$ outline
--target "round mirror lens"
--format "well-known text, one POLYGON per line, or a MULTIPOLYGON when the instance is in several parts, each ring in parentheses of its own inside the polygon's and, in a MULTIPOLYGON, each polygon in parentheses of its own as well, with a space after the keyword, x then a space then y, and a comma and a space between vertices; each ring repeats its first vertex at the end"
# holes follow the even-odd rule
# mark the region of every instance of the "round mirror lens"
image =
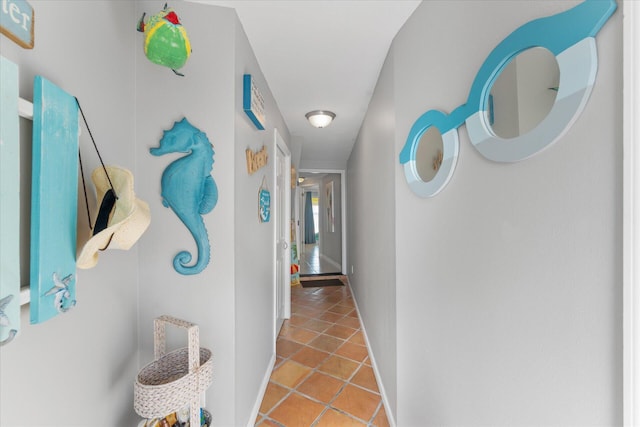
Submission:
POLYGON ((496 136, 503 138, 514 138, 525 134, 535 128, 550 112, 554 104, 557 94, 560 74, 558 64, 554 54, 545 48, 537 47, 526 50, 515 56, 501 72, 494 82, 486 103, 487 121, 496 136))
POLYGON ((429 182, 434 178, 441 166, 443 158, 443 142, 442 135, 436 127, 432 126, 424 132, 420 138, 416 151, 416 168, 420 179, 424 182, 429 182))

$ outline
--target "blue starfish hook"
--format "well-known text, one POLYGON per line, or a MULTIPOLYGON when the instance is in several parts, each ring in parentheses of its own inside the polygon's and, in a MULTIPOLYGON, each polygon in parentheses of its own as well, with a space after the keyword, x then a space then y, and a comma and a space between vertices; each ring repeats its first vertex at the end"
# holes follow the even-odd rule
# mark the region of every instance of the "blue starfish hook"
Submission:
POLYGON ((54 304, 57 310, 62 313, 67 312, 71 308, 77 304, 75 300, 70 301, 67 305, 67 302, 71 295, 68 286, 73 276, 74 275, 70 274, 61 279, 55 271, 53 274, 54 287, 45 293, 45 296, 55 295, 54 304))
MULTIPOLYGON (((11 325, 10 319, 8 317, 5 312, 5 309, 12 300, 14 296, 11 294, 0 300, 0 326, 7 327, 11 325)), ((17 333, 17 330, 11 329, 8 336, 4 341, 0 341, 0 347, 10 342, 14 338, 17 333)))

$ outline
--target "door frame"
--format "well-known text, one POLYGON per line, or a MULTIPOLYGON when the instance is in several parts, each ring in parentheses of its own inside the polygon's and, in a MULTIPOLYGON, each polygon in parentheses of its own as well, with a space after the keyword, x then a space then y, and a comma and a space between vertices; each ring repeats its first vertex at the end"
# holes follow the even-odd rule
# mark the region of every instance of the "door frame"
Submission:
POLYGON ((291 280, 290 265, 291 259, 290 252, 291 244, 290 240, 291 222, 291 153, 285 142, 276 128, 274 131, 274 171, 273 178, 274 198, 272 205, 273 216, 275 221, 273 229, 273 243, 274 247, 273 266, 273 284, 274 308, 273 315, 274 345, 277 338, 279 331, 277 327, 278 315, 278 286, 282 290, 282 294, 284 301, 284 311, 282 315, 285 320, 291 317, 291 280), (284 231, 285 241, 289 250, 289 256, 285 256, 283 260, 282 267, 283 279, 282 283, 278 283, 277 278, 277 253, 279 249, 278 223, 284 224, 284 231), (278 200, 279 194, 278 190, 277 177, 278 158, 281 154, 280 153, 284 154, 284 169, 283 173, 284 197, 283 210, 278 209, 278 200))
MULTIPOLYGON (((341 273, 346 276, 347 272, 347 245, 346 241, 347 231, 346 202, 347 198, 346 197, 347 188, 346 183, 346 170, 342 169, 308 169, 299 169, 299 173, 317 173, 336 174, 340 174, 341 178, 341 218, 342 226, 341 245, 342 249, 341 264, 341 273)), ((295 227, 298 227, 296 231, 299 235, 301 231, 298 223, 295 227)))

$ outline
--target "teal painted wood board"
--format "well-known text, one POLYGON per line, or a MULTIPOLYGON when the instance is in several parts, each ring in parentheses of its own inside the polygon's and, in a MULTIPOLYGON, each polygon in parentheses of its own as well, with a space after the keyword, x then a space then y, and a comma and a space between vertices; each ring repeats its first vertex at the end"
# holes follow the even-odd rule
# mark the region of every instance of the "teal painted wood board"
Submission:
POLYGON ((19 236, 20 222, 20 149, 18 104, 19 90, 18 66, 0 55, 0 237, 0 342, 5 343, 9 342, 20 330, 20 240, 19 236))
POLYGON ((34 101, 32 169, 30 295, 30 323, 40 323, 68 310, 75 305, 76 283, 76 244, 78 165, 78 107, 75 98, 43 77, 37 75, 34 80, 34 101))

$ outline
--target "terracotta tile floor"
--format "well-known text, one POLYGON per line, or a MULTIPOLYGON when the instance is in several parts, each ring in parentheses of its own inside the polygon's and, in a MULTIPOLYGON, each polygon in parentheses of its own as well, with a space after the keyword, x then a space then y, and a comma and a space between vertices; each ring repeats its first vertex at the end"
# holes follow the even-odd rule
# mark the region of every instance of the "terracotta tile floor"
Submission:
POLYGON ((285 427, 312 427, 389 426, 369 357, 357 312, 348 286, 340 287, 292 288, 292 317, 284 323, 277 341, 276 349, 277 355, 275 365, 255 425, 262 427, 270 426, 285 427))

